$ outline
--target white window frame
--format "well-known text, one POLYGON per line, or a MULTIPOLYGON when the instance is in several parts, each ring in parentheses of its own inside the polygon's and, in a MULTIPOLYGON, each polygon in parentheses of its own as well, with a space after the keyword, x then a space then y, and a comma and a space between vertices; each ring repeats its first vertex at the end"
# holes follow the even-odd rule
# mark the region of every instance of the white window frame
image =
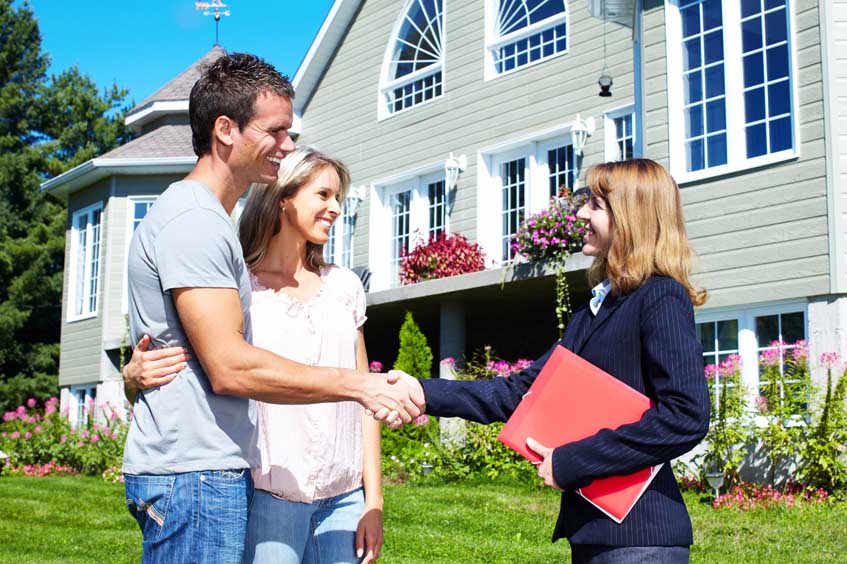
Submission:
POLYGON ((570 51, 571 37, 570 11, 567 0, 561 0, 564 5, 564 12, 503 36, 500 36, 497 26, 500 0, 485 0, 484 28, 485 32, 484 59, 484 80, 487 81, 525 69, 566 54, 570 51), (565 49, 547 56, 503 72, 497 72, 494 50, 504 46, 555 27, 563 23, 565 24, 565 49))
POLYGON ((395 80, 391 75, 394 69, 393 59, 395 47, 409 11, 419 0, 406 0, 393 29, 383 57, 378 90, 377 117, 379 121, 404 113, 444 97, 446 89, 446 45, 447 19, 446 0, 441 0, 441 13, 440 46, 439 61, 395 80), (437 73, 441 74, 441 93, 419 103, 394 111, 390 107, 391 101, 390 94, 394 89, 401 88, 437 73))
POLYGON ((73 428, 86 427, 89 421, 93 421, 95 416, 96 404, 97 384, 89 384, 85 385, 70 386, 70 403, 69 418, 73 428), (91 403, 91 409, 87 413, 85 410, 89 403, 91 403))
POLYGON ((523 157, 527 159, 525 210, 526 216, 537 213, 548 206, 550 201, 549 188, 549 178, 550 170, 547 162, 549 150, 572 144, 570 132, 573 123, 566 123, 549 129, 508 141, 480 150, 477 155, 478 166, 477 193, 477 241, 485 253, 487 264, 496 269, 510 263, 502 258, 502 180, 500 176, 500 164, 523 157))
MULTIPOLYGON (((445 179, 444 161, 437 161, 394 176, 378 180, 371 185, 370 205, 370 217, 368 266, 372 274, 370 282, 370 291, 379 291, 398 286, 400 281, 392 276, 393 258, 393 225, 392 196, 398 192, 411 189, 409 251, 422 243, 426 243, 429 237, 429 206, 428 187, 429 183, 445 179)), ((446 213, 445 233, 449 235, 451 231, 450 211, 449 206, 450 190, 445 187, 445 198, 449 204, 446 213)))
POLYGON ((127 197, 127 215, 124 257, 124 270, 123 268, 124 277, 122 291, 122 314, 128 314, 128 268, 129 248, 134 232, 134 226, 135 218, 134 211, 136 203, 147 203, 151 205, 158 199, 158 195, 146 195, 144 196, 131 196, 127 197))
POLYGON ((804 325, 804 335, 808 340, 808 307, 806 302, 789 301, 745 308, 723 308, 695 314, 695 324, 737 319, 738 323, 738 353, 742 361, 741 374, 741 382, 747 391, 748 407, 753 410, 755 403, 755 398, 761 394, 759 387, 760 378, 759 369, 759 355, 760 351, 756 331, 756 318, 771 315, 797 313, 803 313, 804 325))
POLYGON ((68 270, 69 279, 68 284, 68 304, 67 321, 71 322, 95 317, 98 313, 103 280, 104 240, 103 234, 104 214, 104 207, 102 201, 73 212, 71 221, 70 264, 68 270), (92 237, 94 233, 93 216, 98 210, 100 214, 97 236, 98 235, 96 264, 97 272, 92 272, 92 237), (79 305, 77 294, 79 255, 80 251, 84 253, 83 262, 83 283, 88 287, 82 296, 83 303, 79 305), (89 216, 86 225, 86 244, 84 249, 80 250, 79 245, 79 231, 77 227, 78 219, 83 216, 89 216), (88 291, 92 275, 96 275, 97 285, 94 298, 94 307, 90 308, 90 301, 92 297, 88 291))
POLYGON ((634 158, 637 144, 637 118, 634 104, 631 103, 626 105, 609 110, 604 113, 604 157, 606 162, 611 162, 620 160, 620 156, 616 126, 616 120, 631 115, 633 124, 632 127, 633 155, 628 158, 634 158))
POLYGON ((801 142, 799 132, 798 81, 796 27, 792 0, 787 0, 789 56, 789 75, 791 99, 793 148, 748 159, 746 155, 744 107, 744 91, 742 57, 740 3, 723 0, 724 57, 727 141, 727 164, 690 172, 686 170, 685 127, 683 104, 682 58, 684 53, 681 47, 682 27, 679 0, 665 0, 666 24, 666 68, 668 91, 668 130, 671 173, 680 184, 721 176, 799 158, 801 142))

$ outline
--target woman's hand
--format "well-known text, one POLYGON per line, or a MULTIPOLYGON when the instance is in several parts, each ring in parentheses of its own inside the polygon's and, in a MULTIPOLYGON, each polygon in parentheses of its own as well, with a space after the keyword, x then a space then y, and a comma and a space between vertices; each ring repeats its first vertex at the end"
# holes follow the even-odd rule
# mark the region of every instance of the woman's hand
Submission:
POLYGON ((358 524, 356 534, 356 553, 359 558, 365 557, 360 564, 370 564, 374 562, 379 558, 381 547, 384 541, 383 530, 383 511, 381 507, 368 507, 366 503, 365 510, 358 524))
POLYGON ((184 369, 191 355, 182 347, 173 347, 148 351, 151 340, 148 335, 144 335, 134 349, 130 362, 125 365, 122 372, 127 397, 132 403, 138 391, 164 385, 172 381, 180 370, 184 369))
POLYGON ((526 445, 533 451, 542 457, 542 463, 538 465, 538 475, 544 482, 548 486, 560 491, 562 490, 557 483, 553 475, 552 460, 553 448, 545 447, 532 438, 527 437, 526 445))

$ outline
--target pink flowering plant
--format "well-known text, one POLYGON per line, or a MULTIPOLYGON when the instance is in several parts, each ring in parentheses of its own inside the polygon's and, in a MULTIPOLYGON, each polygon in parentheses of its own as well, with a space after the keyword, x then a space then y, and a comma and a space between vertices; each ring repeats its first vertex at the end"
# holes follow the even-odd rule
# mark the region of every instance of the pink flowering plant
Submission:
POLYGON ((791 508, 811 504, 826 504, 831 498, 826 490, 797 484, 789 480, 784 488, 776 489, 770 484, 741 483, 731 487, 727 493, 716 497, 713 501, 713 508, 718 509, 729 508, 741 511, 746 511, 758 509, 767 509, 775 507, 791 508))
POLYGON ((89 423, 76 428, 71 425, 66 413, 60 413, 58 408, 59 400, 55 397, 48 399, 42 407, 34 400, 5 413, 0 424, 0 449, 10 456, 1 472, 36 476, 57 473, 81 473, 99 475, 108 467, 117 465, 121 461, 127 426, 114 406, 89 404, 83 407, 89 423))
POLYGON ((556 313, 560 337, 563 333, 566 323, 571 313, 570 299, 566 276, 566 262, 572 252, 581 251, 585 234, 585 226, 583 221, 576 216, 577 212, 585 200, 585 196, 575 196, 563 188, 560 196, 552 199, 548 208, 527 218, 520 226, 512 244, 512 251, 530 261, 551 262, 556 268, 556 313))
POLYGON ((737 355, 731 355, 717 364, 710 364, 705 367, 704 374, 709 387, 711 407, 710 427, 705 439, 706 447, 702 467, 703 473, 717 469, 725 474, 731 484, 738 482, 738 470, 747 451, 746 444, 749 433, 749 419, 745 406, 745 390, 741 383, 741 358, 737 355))
POLYGON ((413 250, 402 253, 400 268, 400 279, 402 283, 407 285, 424 281, 480 271, 485 269, 485 256, 483 250, 478 244, 469 242, 463 235, 457 234, 448 235, 443 232, 436 237, 432 237, 424 244, 417 245, 413 250))
POLYGON ((810 407, 811 381, 808 360, 808 345, 803 339, 790 345, 781 341, 774 341, 759 355, 760 373, 760 395, 755 400, 758 423, 752 427, 754 437, 758 439, 768 460, 769 466, 769 484, 775 484, 780 469, 785 469, 796 463, 807 427, 804 419, 810 407))

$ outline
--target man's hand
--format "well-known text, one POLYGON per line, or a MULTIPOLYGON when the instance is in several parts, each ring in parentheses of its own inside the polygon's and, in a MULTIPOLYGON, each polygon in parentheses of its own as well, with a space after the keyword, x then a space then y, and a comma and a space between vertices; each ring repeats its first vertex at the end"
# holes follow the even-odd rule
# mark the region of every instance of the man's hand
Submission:
POLYGON ((148 351, 151 341, 149 335, 144 335, 139 341, 134 349, 130 362, 125 365, 122 371, 127 399, 133 402, 138 391, 164 385, 172 381, 180 371, 186 367, 186 363, 190 356, 183 347, 173 347, 148 351))
POLYGON ((391 428, 395 429, 419 416, 424 412, 425 402, 423 391, 419 382, 413 377, 401 371, 393 370, 385 374, 369 374, 369 384, 373 384, 376 389, 371 396, 366 395, 362 402, 367 414, 384 423, 391 428))
POLYGON ((552 460, 553 448, 545 447, 532 438, 527 437, 526 446, 543 458, 542 463, 538 464, 538 476, 543 479, 545 485, 549 486, 557 490, 562 491, 555 479, 553 475, 552 460))

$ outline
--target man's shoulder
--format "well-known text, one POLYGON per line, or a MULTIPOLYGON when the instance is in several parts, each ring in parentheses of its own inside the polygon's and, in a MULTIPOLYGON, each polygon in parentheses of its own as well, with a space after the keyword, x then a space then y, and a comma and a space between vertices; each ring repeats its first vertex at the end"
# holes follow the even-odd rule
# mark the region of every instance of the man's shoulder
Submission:
POLYGON ((206 186, 196 181, 181 180, 170 185, 157 200, 155 204, 150 210, 139 228, 144 229, 157 238, 162 231, 179 232, 183 228, 193 230, 200 224, 206 233, 220 229, 227 231, 233 231, 230 221, 219 201, 214 197, 206 186))

